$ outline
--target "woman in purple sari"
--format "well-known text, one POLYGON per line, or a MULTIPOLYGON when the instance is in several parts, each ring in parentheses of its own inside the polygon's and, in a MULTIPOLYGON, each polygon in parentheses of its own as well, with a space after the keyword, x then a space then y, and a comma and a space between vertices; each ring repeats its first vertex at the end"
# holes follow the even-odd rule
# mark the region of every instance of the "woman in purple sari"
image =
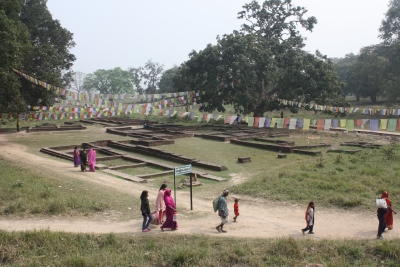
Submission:
POLYGON ((80 166, 81 162, 80 158, 80 154, 78 149, 79 148, 75 147, 74 152, 74 166, 76 167, 80 166))
POLYGON ((176 206, 172 197, 171 196, 171 189, 166 189, 164 193, 164 198, 166 209, 166 220, 162 226, 161 225, 161 229, 163 232, 164 228, 169 228, 172 230, 177 230, 178 226, 177 222, 173 220, 173 216, 176 211, 177 213, 176 206))
POLYGON ((88 155, 88 164, 90 168, 90 171, 95 172, 96 158, 96 154, 94 150, 92 149, 94 148, 90 148, 88 155))

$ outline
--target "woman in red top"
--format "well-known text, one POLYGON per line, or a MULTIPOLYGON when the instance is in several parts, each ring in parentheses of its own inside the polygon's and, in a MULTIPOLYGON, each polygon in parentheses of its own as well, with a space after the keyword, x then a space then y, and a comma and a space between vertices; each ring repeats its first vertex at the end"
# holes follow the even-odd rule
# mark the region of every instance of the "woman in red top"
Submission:
POLYGON ((392 204, 389 198, 388 193, 387 191, 384 191, 381 196, 382 199, 383 197, 386 201, 388 207, 388 211, 385 216, 384 218, 387 226, 388 230, 392 230, 393 228, 393 215, 392 204))
POLYGON ((235 217, 233 218, 234 222, 237 222, 236 219, 240 214, 239 213, 239 208, 238 203, 239 199, 235 198, 234 211, 235 217))

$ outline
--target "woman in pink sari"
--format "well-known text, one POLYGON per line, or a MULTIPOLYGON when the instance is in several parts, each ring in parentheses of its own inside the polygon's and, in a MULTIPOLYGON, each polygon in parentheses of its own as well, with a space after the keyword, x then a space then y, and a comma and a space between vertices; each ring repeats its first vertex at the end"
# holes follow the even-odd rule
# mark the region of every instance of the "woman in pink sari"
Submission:
POLYGON ((165 190, 166 190, 167 186, 166 184, 162 184, 159 191, 156 199, 154 204, 156 208, 156 212, 158 213, 158 224, 161 224, 165 215, 166 205, 165 207, 164 194, 165 190))
POLYGON ((90 168, 90 171, 95 172, 96 158, 96 154, 94 150, 92 149, 94 148, 90 148, 88 155, 88 164, 90 168))
POLYGON ((163 232, 164 228, 169 228, 172 230, 177 230, 178 226, 177 222, 173 220, 173 216, 175 212, 177 212, 175 204, 173 199, 171 196, 171 191, 170 189, 166 189, 164 193, 164 199, 166 207, 166 220, 162 226, 161 225, 161 229, 163 232))

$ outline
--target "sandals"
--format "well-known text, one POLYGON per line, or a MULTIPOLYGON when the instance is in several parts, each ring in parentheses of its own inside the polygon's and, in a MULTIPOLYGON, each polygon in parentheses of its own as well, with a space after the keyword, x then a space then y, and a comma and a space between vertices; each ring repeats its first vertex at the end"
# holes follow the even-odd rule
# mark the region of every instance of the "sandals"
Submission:
POLYGON ((220 227, 216 227, 216 229, 218 232, 222 232, 221 231, 220 227))

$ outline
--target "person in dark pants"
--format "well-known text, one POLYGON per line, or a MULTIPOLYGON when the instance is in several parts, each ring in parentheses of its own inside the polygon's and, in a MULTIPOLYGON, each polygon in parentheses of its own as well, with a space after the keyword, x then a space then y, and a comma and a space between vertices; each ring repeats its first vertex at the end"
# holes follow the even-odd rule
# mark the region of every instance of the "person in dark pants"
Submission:
POLYGON ((377 216, 379 221, 378 232, 377 236, 379 239, 383 239, 382 233, 383 233, 386 227, 385 216, 387 214, 388 210, 384 208, 378 208, 377 211, 377 216))
POLYGON ((82 173, 84 171, 86 171, 87 161, 87 155, 85 149, 82 149, 80 152, 81 169, 82 173))
POLYGON ((303 234, 305 234, 306 231, 308 231, 308 234, 314 234, 313 229, 314 223, 314 219, 315 207, 313 202, 309 202, 308 206, 305 213, 305 218, 307 226, 307 227, 303 229, 301 229, 303 234))

